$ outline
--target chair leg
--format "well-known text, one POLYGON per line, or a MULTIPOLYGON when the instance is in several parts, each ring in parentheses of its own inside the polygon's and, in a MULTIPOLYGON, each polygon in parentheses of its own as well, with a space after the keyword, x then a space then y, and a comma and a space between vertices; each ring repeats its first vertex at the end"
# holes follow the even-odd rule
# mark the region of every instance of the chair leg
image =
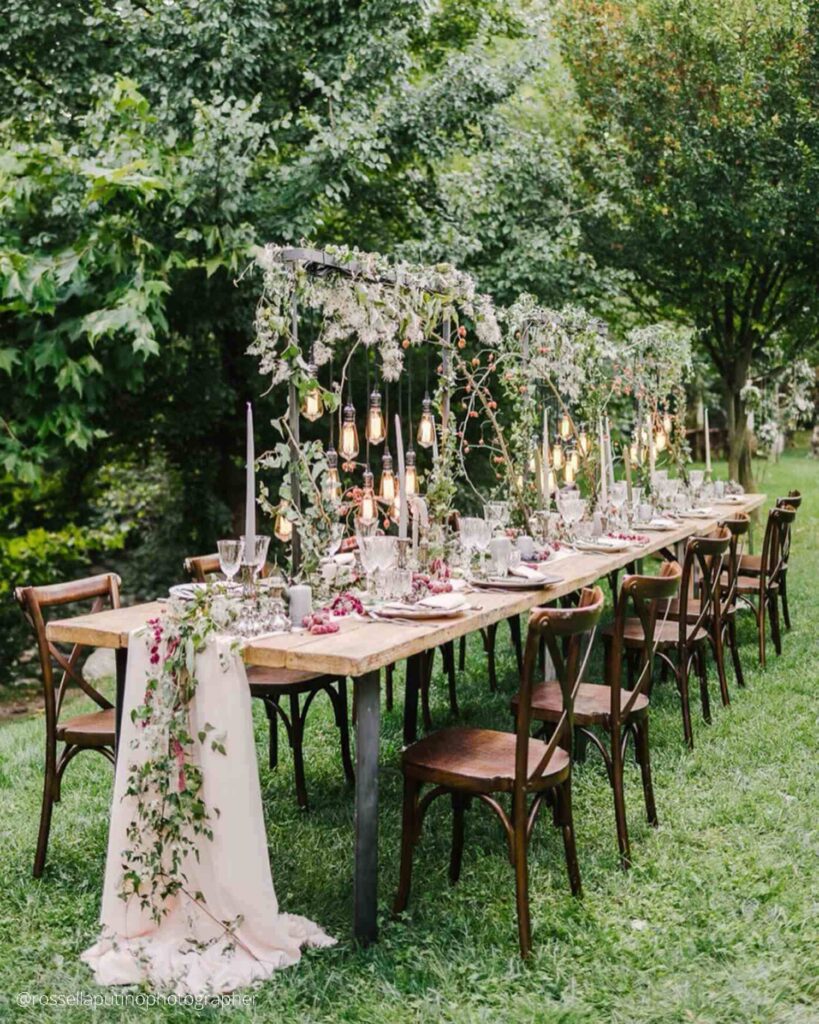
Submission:
POLYGON ((394 702, 394 665, 387 665, 385 674, 386 680, 385 686, 386 692, 386 708, 389 712, 393 710, 394 702))
POLYGON ((765 620, 766 602, 763 596, 759 603, 759 607, 756 613, 758 634, 759 654, 759 660, 760 666, 764 669, 766 666, 766 625, 765 620))
POLYGON ((722 704, 726 707, 730 705, 730 699, 725 668, 725 659, 724 654, 722 625, 721 620, 715 619, 713 626, 712 640, 717 671, 722 704))
POLYGON ((741 663, 737 637, 735 617, 733 615, 728 621, 728 630, 727 635, 737 686, 745 688, 745 684, 744 675, 741 663))
POLYGON ((683 648, 678 654, 678 664, 676 668, 678 690, 681 701, 684 735, 685 743, 689 748, 693 748, 693 733, 691 719, 688 685, 689 667, 689 660, 687 651, 683 648))
POLYGON ((777 592, 772 592, 770 596, 770 610, 771 632, 775 650, 777 656, 781 656, 782 650, 781 636, 779 614, 779 600, 777 592))
POLYGON ((564 849, 571 890, 573 895, 577 897, 582 896, 582 888, 574 834, 571 792, 571 778, 567 780, 556 792, 557 805, 560 826, 563 834, 564 849))
POLYGON ((495 654, 495 644, 497 628, 497 623, 487 627, 482 633, 487 660, 489 687, 492 692, 496 692, 498 688, 497 681, 495 654))
POLYGON ((276 709, 276 700, 271 697, 263 699, 263 702, 267 716, 269 725, 269 740, 268 744, 269 760, 269 767, 271 770, 276 768, 278 764, 278 721, 279 715, 276 709))
POLYGON ((416 840, 416 823, 418 784, 415 780, 405 777, 404 786, 399 884, 393 906, 393 914, 399 914, 406 908, 410 892, 412 872, 414 847, 416 840))
POLYGON ((347 694, 347 685, 346 678, 339 676, 338 683, 337 712, 336 717, 337 725, 339 730, 342 762, 344 773, 348 782, 352 784, 355 780, 353 763, 351 754, 347 694))
POLYGON ((433 726, 430 707, 430 693, 432 669, 434 658, 435 649, 434 648, 428 652, 425 659, 420 688, 422 719, 424 728, 427 732, 432 730, 433 726))
POLYGON ((450 883, 454 885, 460 877, 464 844, 464 831, 466 798, 461 794, 453 792, 451 796, 453 816, 453 827, 449 874, 450 883))
POLYGON ((531 954, 531 920, 528 885, 528 865, 527 816, 525 810, 525 803, 521 800, 521 806, 514 806, 513 842, 516 900, 520 952, 523 959, 531 954))
POLYGON ((56 774, 56 767, 51 758, 47 756, 44 780, 43 795, 39 831, 32 877, 40 878, 44 870, 52 818, 54 785, 56 774))
POLYGON ((306 810, 308 806, 303 754, 303 728, 304 724, 299 707, 299 698, 297 694, 290 694, 291 727, 290 734, 290 742, 293 758, 297 802, 299 807, 306 810))
POLYGON ((785 628, 789 631, 792 629, 787 594, 787 570, 783 570, 780 576, 780 593, 782 604, 782 610, 785 628))
POLYGON ((611 779, 614 802, 617 837, 621 863, 621 867, 625 870, 630 867, 630 853, 624 795, 623 754, 619 729, 611 732, 611 748, 612 764, 611 779))
POLYGON ((523 673, 523 653, 521 631, 521 620, 519 614, 509 618, 508 623, 516 657, 517 670, 520 677, 523 673))
POLYGON ((696 668, 699 681, 700 694, 703 718, 706 723, 711 724, 712 718, 710 704, 710 697, 708 689, 707 666, 704 644, 698 644, 695 651, 696 668))
POLYGON ((458 669, 463 672, 465 670, 466 656, 466 635, 463 635, 460 639, 459 646, 458 669))
POLYGON ((457 697, 457 683, 455 659, 454 641, 449 641, 441 646, 442 659, 448 682, 448 693, 451 713, 454 717, 460 715, 457 697))
POLYGON ((641 772, 648 824, 657 828, 658 822, 652 780, 650 760, 649 737, 649 728, 648 717, 635 724, 635 745, 641 772))

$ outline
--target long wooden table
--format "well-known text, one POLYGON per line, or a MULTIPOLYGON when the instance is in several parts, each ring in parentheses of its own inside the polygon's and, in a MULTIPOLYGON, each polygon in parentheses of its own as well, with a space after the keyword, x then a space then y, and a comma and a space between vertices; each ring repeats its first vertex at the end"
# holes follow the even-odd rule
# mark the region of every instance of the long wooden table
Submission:
MULTIPOLYGON (((339 633, 321 636, 295 632, 250 642, 243 652, 247 665, 288 668, 353 678, 356 691, 355 861, 354 866, 354 936, 366 942, 376 939, 378 862, 377 839, 378 807, 378 762, 380 731, 380 669, 406 658, 405 737, 408 741, 415 736, 418 697, 426 653, 447 642, 558 599, 615 573, 638 560, 659 551, 679 549, 690 536, 708 533, 714 526, 738 512, 753 512, 766 502, 766 495, 747 495, 741 503, 715 504, 713 518, 684 519, 672 530, 651 533, 649 544, 610 554, 582 553, 557 561, 553 571, 562 581, 543 589, 508 592, 480 591, 472 601, 478 608, 454 619, 403 624, 357 620, 343 621, 339 633)), ((116 652, 117 677, 117 729, 123 703, 128 642, 130 633, 163 610, 158 602, 53 621, 46 627, 49 640, 112 649, 116 652)))

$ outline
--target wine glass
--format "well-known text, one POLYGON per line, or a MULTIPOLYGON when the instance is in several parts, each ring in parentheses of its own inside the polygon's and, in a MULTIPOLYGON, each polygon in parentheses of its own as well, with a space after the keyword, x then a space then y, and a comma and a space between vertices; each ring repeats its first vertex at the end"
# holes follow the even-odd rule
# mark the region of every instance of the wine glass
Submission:
POLYGON ((611 488, 610 503, 614 513, 614 517, 618 525, 622 525, 622 510, 627 498, 627 483, 624 481, 616 481, 611 488))
POLYGON ((484 575, 484 556, 488 551, 493 535, 493 527, 489 522, 480 519, 476 519, 476 525, 474 539, 475 546, 479 554, 479 574, 484 575))
POLYGON ((510 512, 509 502, 500 500, 502 501, 489 501, 484 504, 484 517, 490 528, 493 532, 498 528, 503 529, 508 521, 510 512))
POLYGON ((586 500, 574 497, 562 497, 560 501, 560 511, 566 525, 569 535, 574 537, 574 525, 582 520, 586 512, 587 504, 586 500))
POLYGON ((340 523, 333 523, 330 528, 330 532, 328 540, 327 553, 327 557, 332 558, 338 551, 341 545, 345 531, 344 524, 340 523))
POLYGON ((369 543, 374 563, 374 571, 376 579, 376 589, 377 593, 381 583, 381 596, 383 596, 383 586, 387 572, 394 567, 397 561, 397 547, 396 538, 387 536, 377 536, 370 539, 369 543))
POLYGON ((359 536, 358 541, 358 549, 361 565, 366 577, 365 592, 368 597, 371 595, 374 578, 373 574, 378 567, 378 563, 374 545, 374 543, 378 538, 371 536, 359 536))
POLYGON ((222 539, 217 541, 220 568, 230 586, 240 567, 244 553, 244 542, 240 539, 222 539))
POLYGON ((481 520, 475 517, 462 517, 460 521, 460 528, 459 530, 460 542, 466 557, 466 565, 468 570, 471 569, 472 557, 477 549, 476 540, 476 531, 481 520))

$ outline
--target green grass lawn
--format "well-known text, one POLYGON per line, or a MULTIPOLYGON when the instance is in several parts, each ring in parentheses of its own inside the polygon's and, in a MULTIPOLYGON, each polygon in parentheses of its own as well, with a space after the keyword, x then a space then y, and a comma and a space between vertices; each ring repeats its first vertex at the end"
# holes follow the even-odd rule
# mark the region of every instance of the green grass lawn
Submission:
MULTIPOLYGON (((273 875, 282 908, 313 917, 342 940, 333 950, 309 951, 298 966, 278 973, 256 993, 252 1006, 224 1011, 158 1008, 98 1011, 100 1019, 201 1021, 226 1012, 232 1021, 479 1022, 507 1021, 750 1024, 819 1022, 819 940, 817 734, 819 636, 819 465, 797 452, 765 470, 759 486, 772 498, 796 485, 806 495, 795 528, 790 588, 795 629, 785 636, 781 659, 771 651, 767 672, 758 669, 752 620, 740 621, 748 689, 733 692, 731 708, 721 708, 711 665, 714 724, 706 727, 694 708, 695 751, 684 750, 678 704, 670 685, 658 685, 652 700, 652 750, 660 829, 645 825, 638 769, 630 758, 625 783, 635 867, 626 875, 618 867, 611 795, 600 762, 593 754, 574 771, 575 820, 585 896, 577 902, 569 894, 560 837, 542 816, 531 845, 531 888, 535 953, 527 966, 518 959, 513 880, 498 823, 486 808, 474 808, 469 816, 462 880, 454 889, 447 882, 449 816, 443 801, 432 807, 417 855, 414 889, 407 917, 394 923, 386 912, 396 887, 400 826, 400 709, 385 714, 381 758, 381 940, 375 947, 360 950, 350 940, 353 795, 344 784, 330 715, 315 705, 308 724, 308 784, 313 807, 306 815, 296 809, 289 755, 274 773, 260 767, 273 875)), ((0 886, 0 1019, 79 1021, 91 1016, 85 1008, 17 1008, 20 992, 63 994, 98 991, 78 956, 96 937, 111 789, 111 768, 100 758, 86 754, 70 767, 54 818, 46 875, 37 883, 31 876, 40 800, 42 720, 11 721, 0 728, 0 772, 2 879, 0 886)), ((489 694, 476 641, 460 685, 463 720, 509 729, 508 700, 515 684, 512 659, 505 650, 503 693, 489 694)), ((445 688, 438 682, 433 709, 437 725, 447 723, 445 688)), ((265 720, 257 707, 259 753, 264 761, 265 720)))

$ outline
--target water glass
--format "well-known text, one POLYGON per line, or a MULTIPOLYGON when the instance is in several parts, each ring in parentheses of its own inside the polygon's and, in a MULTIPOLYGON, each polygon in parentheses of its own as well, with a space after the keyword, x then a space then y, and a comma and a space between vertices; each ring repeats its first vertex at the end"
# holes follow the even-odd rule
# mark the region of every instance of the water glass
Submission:
POLYGON ((490 565, 492 574, 501 577, 505 577, 508 572, 512 547, 511 541, 508 537, 502 536, 496 536, 491 539, 488 546, 490 555, 490 565))
POLYGON ((221 571, 230 584, 239 570, 244 553, 244 542, 239 539, 224 539, 216 541, 221 571))

